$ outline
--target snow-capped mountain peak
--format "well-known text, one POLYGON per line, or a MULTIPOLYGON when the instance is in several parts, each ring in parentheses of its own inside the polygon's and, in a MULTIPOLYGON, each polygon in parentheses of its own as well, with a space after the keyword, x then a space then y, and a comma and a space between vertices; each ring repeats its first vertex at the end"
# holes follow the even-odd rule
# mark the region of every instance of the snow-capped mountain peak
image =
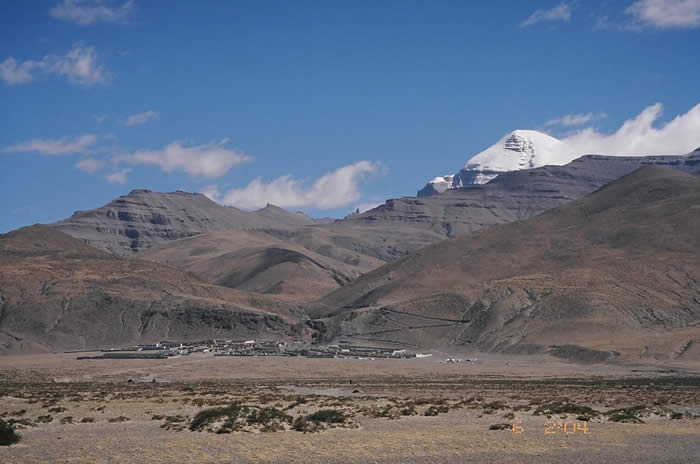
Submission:
POLYGON ((469 159, 463 169, 451 176, 439 176, 428 183, 423 189, 418 192, 418 196, 424 196, 442 192, 451 188, 458 188, 473 184, 481 184, 486 183, 502 173, 517 170, 533 168, 551 164, 556 165, 566 164, 574 158, 568 149, 565 143, 544 133, 532 130, 515 130, 504 137, 492 146, 469 159))
POLYGON ((495 144, 472 158, 468 161, 464 169, 471 170, 477 169, 482 170, 506 172, 521 169, 527 169, 557 162, 565 151, 564 143, 555 138, 540 132, 529 130, 516 130, 505 136, 495 144))

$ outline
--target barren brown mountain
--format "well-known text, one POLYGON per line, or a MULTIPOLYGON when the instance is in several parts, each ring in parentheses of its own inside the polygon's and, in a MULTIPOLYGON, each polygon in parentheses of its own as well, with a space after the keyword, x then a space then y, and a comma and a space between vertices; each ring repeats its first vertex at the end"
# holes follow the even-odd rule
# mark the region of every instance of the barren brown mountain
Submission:
POLYGON ((425 246, 494 225, 525 219, 583 196, 643 165, 663 165, 690 172, 697 172, 700 167, 700 152, 682 156, 624 157, 591 155, 582 157, 564 166, 551 166, 503 174, 488 184, 446 191, 442 194, 418 198, 408 197, 389 200, 384 204, 365 213, 327 224, 306 224, 290 220, 299 217, 272 205, 250 214, 264 215, 276 221, 277 226, 244 231, 231 228, 210 232, 180 240, 163 240, 136 256, 164 263, 193 273, 208 282, 263 293, 271 293, 309 300, 319 297, 344 285, 352 279, 389 261, 400 258, 425 246))
POLYGON ((119 346, 136 342, 149 343, 163 339, 234 338, 255 336, 261 338, 304 338, 306 331, 298 322, 296 305, 275 298, 207 284, 184 272, 152 262, 122 259, 97 249, 54 229, 43 226, 33 226, 0 235, 0 352, 15 352, 119 346))
POLYGON ((281 239, 263 230, 250 231, 228 230, 201 234, 187 239, 165 242, 139 254, 139 258, 155 261, 188 271, 210 283, 259 293, 284 295, 300 300, 315 299, 332 291, 358 277, 362 274, 383 264, 380 259, 348 251, 336 257, 322 255, 293 242, 281 239))
POLYGON ((401 345, 428 347, 470 347, 486 350, 517 352, 545 351, 581 360, 600 361, 621 354, 628 357, 700 357, 700 179, 671 168, 644 167, 602 188, 588 196, 524 221, 491 227, 463 237, 442 242, 384 266, 323 298, 312 311, 312 316, 324 320, 327 340, 346 339, 391 342, 401 345))
POLYGON ((623 158, 588 156, 562 167, 546 167, 502 175, 487 185, 418 199, 391 200, 382 207, 344 221, 320 224, 303 215, 271 206, 250 214, 219 206, 201 195, 136 191, 105 207, 57 224, 88 242, 122 254, 128 250, 141 250, 128 259, 117 258, 51 228, 35 226, 0 236, 0 350, 22 351, 93 347, 170 338, 243 337, 295 337, 308 340, 319 333, 323 340, 379 341, 414 347, 531 352, 545 351, 582 360, 602 360, 632 354, 657 358, 698 356, 698 314, 700 303, 698 283, 698 178, 667 168, 646 168, 606 186, 583 200, 570 202, 641 164, 668 165, 691 172, 698 167, 698 152, 682 157, 623 158), (429 244, 470 231, 470 235, 437 244, 402 259, 396 259, 429 244), (505 225, 498 224, 523 219, 565 203, 570 203, 526 221, 505 225), (319 320, 307 322, 306 311, 319 320), (132 240, 127 231, 138 230, 132 240))
POLYGON ((95 247, 109 251, 117 256, 127 256, 146 249, 160 242, 193 236, 207 231, 229 229, 292 228, 314 223, 314 220, 300 213, 294 213, 272 206, 251 212, 242 211, 236 208, 222 206, 201 194, 178 191, 169 193, 159 193, 144 189, 138 189, 124 195, 102 207, 86 211, 76 211, 73 216, 50 226, 86 242, 95 247))

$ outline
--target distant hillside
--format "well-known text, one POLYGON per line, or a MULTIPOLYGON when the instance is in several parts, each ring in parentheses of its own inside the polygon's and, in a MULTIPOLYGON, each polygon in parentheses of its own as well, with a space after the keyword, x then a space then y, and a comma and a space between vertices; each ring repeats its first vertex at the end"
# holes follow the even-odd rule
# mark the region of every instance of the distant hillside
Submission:
POLYGON ((212 230, 240 229, 281 228, 287 229, 314 223, 313 219, 299 213, 291 213, 271 205, 258 211, 248 212, 220 205, 201 194, 182 192, 158 193, 147 190, 134 190, 104 206, 93 210, 79 211, 69 218, 50 225, 58 230, 85 241, 91 245, 108 251, 119 256, 129 255, 147 249, 156 243, 188 237, 212 230))
POLYGON ((163 263, 194 274, 209 283, 261 293, 277 295, 305 301, 312 300, 343 286, 363 273, 445 239, 470 233, 495 225, 526 219, 581 197, 643 165, 665 165, 689 172, 700 172, 700 151, 686 156, 642 157, 584 156, 564 166, 551 166, 505 173, 486 184, 451 190, 429 197, 392 199, 372 210, 337 221, 315 221, 300 213, 293 213, 271 205, 255 212, 246 212, 219 205, 202 195, 179 192, 163 194, 137 190, 95 210, 82 212, 51 226, 119 256, 131 256, 163 263))
POLYGON ((20 352, 107 347, 166 339, 235 338, 245 337, 282 338, 307 336, 307 331, 294 314, 301 314, 296 306, 285 301, 207 284, 181 271, 147 261, 119 259, 54 229, 43 226, 33 226, 0 235, 0 352, 20 352))
MULTIPOLYGON (((201 234, 190 238, 162 243, 138 255, 142 259, 163 263, 192 273, 205 281, 219 285, 267 294, 285 295, 297 299, 306 300, 315 299, 344 285, 362 274, 383 264, 381 260, 358 254, 351 256, 347 253, 335 256, 331 253, 320 254, 294 242, 275 237, 273 232, 257 231, 229 230, 201 234)), ((317 245, 321 246, 322 242, 318 241, 317 245)))
POLYGON ((446 237, 453 237, 473 232, 484 227, 525 219, 584 196, 642 166, 667 166, 696 175, 700 173, 700 150, 687 155, 635 157, 589 155, 581 157, 563 166, 545 166, 533 169, 518 170, 502 174, 486 184, 451 189, 438 194, 416 198, 410 197, 389 200, 384 204, 366 212, 343 221, 343 225, 368 228, 387 226, 398 228, 404 226, 422 229, 446 237))
MULTIPOLYGON (((504 174, 487 184, 449 191, 428 197, 394 199, 368 212, 331 223, 249 230, 218 230, 182 240, 164 241, 137 256, 163 263, 191 272, 208 282, 256 292, 289 296, 306 300, 317 298, 342 286, 363 273, 437 242, 498 224, 525 219, 579 198, 643 165, 667 165, 689 171, 700 169, 700 153, 688 156, 656 157, 631 157, 585 156, 565 166, 550 166, 504 174)), ((268 212, 287 217, 292 214, 271 205, 256 213, 268 212)))
POLYGON ((582 198, 525 221, 499 225, 431 246, 367 274, 320 300, 311 314, 323 320, 327 327, 326 338, 394 342, 400 345, 457 347, 516 352, 551 351, 564 357, 606 359, 619 352, 632 357, 639 355, 662 357, 700 355, 700 179, 670 168, 644 167, 582 198))

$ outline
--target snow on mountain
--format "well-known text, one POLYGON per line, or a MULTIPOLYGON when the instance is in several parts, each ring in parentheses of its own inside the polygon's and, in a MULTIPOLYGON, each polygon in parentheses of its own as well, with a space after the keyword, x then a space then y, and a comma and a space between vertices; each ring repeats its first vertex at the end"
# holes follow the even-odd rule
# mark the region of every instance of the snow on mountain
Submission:
POLYGON ((455 175, 445 175, 436 177, 427 183, 425 187, 417 192, 418 197, 428 196, 436 194, 442 193, 447 190, 453 188, 454 179, 455 175))
POLYGON ((454 179, 454 175, 447 175, 445 176, 439 176, 430 181, 430 183, 436 191, 437 193, 441 193, 446 190, 452 187, 454 179))
POLYGON ((572 153, 565 143, 555 138, 541 132, 530 130, 515 130, 504 137, 492 146, 471 158, 462 170, 453 175, 436 177, 418 192, 418 196, 425 196, 443 192, 448 189, 462 187, 474 184, 485 184, 500 174, 505 172, 540 167, 546 165, 563 165, 575 159, 579 154, 572 153))

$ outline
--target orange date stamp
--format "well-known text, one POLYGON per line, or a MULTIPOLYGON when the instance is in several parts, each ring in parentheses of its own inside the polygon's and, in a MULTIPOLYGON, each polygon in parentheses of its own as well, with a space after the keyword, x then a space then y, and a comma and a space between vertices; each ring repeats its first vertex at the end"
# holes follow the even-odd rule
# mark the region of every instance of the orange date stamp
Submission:
MULTIPOLYGON (((553 421, 551 420, 544 423, 544 435, 555 435, 559 434, 564 435, 571 435, 578 434, 589 435, 590 433, 588 425, 588 422, 582 421, 553 421)), ((512 432, 517 435, 525 432, 525 429, 519 421, 512 425, 512 432)))

